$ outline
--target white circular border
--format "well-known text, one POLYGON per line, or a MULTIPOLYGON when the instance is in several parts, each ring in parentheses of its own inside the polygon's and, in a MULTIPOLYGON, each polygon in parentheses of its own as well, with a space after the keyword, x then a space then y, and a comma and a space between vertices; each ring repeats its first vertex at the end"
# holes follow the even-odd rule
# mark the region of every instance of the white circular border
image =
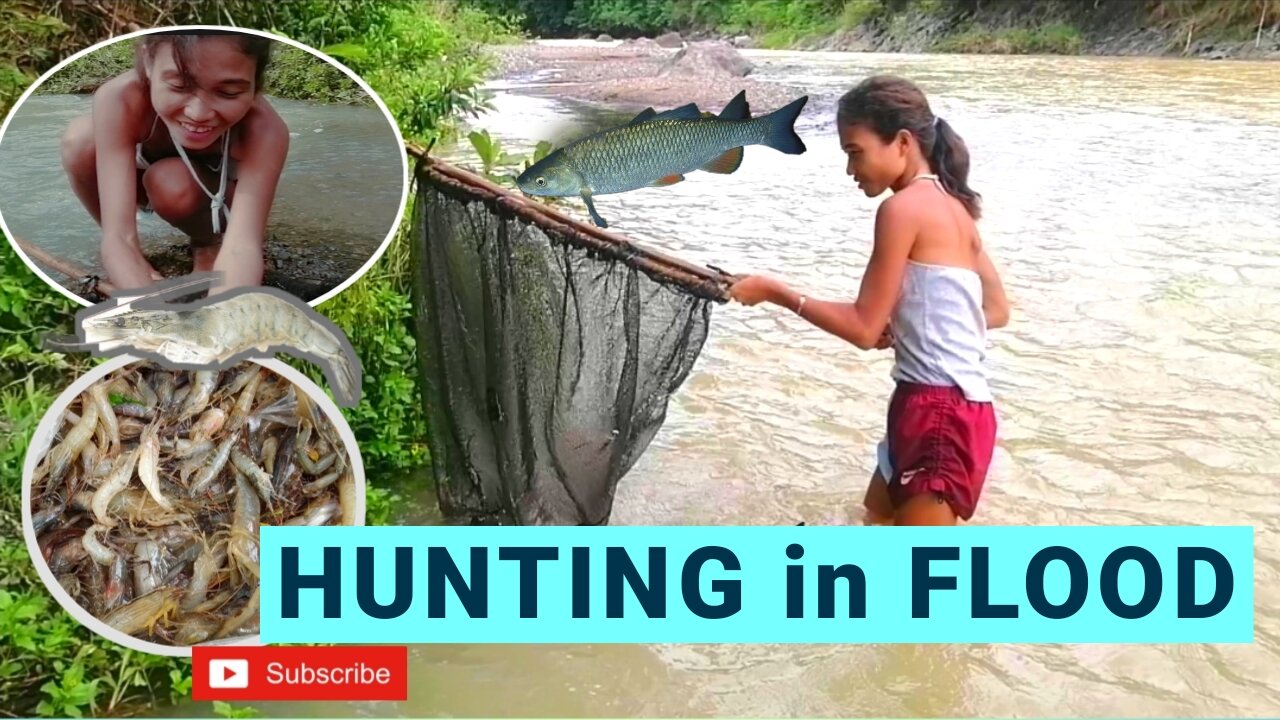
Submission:
MULTIPOLYGON (((259 36, 287 44, 304 51, 335 67, 354 81, 374 101, 389 123, 400 149, 402 192, 398 210, 386 237, 362 267, 337 286, 307 304, 315 307, 335 296, 360 279, 383 256, 403 221, 409 194, 409 171, 404 139, 398 124, 380 96, 357 74, 339 61, 295 40, 259 30, 230 26, 208 25, 180 25, 146 29, 109 38, 70 55, 32 83, 20 97, 0 126, 0 144, 9 125, 24 103, 38 87, 70 63, 99 49, 117 42, 159 32, 213 30, 240 32, 259 36)), ((5 234, 11 247, 29 268, 49 285, 74 302, 86 307, 93 304, 67 289, 43 272, 26 254, 13 239, 13 235, 0 211, 0 228, 5 234)))
MULTIPOLYGON (((68 594, 43 560, 33 526, 31 508, 31 486, 36 466, 49 450, 62 415, 67 406, 90 386, 114 371, 134 363, 149 363, 153 361, 125 355, 121 355, 104 362, 78 378, 55 400, 38 425, 27 450, 22 477, 22 516, 23 532, 32 562, 45 585, 62 607, 86 628, 109 640, 125 647, 147 653, 175 657, 191 657, 191 646, 171 646, 141 640, 114 629, 95 617, 68 594)), ((297 390, 305 392, 323 411, 337 431, 345 446, 357 486, 356 521, 351 525, 364 526, 366 510, 366 482, 363 465, 354 433, 334 402, 312 381, 296 369, 276 359, 253 359, 249 360, 291 381, 297 390)), ((261 645, 259 634, 245 637, 198 644, 202 646, 261 645)))

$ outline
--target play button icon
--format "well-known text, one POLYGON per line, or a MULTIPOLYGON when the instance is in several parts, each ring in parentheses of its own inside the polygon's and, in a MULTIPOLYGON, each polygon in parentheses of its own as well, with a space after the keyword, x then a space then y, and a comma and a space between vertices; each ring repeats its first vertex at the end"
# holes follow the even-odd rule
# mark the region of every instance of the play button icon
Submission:
POLYGON ((249 676, 247 659, 214 658, 209 660, 208 671, 209 687, 220 689, 244 689, 248 687, 249 676))

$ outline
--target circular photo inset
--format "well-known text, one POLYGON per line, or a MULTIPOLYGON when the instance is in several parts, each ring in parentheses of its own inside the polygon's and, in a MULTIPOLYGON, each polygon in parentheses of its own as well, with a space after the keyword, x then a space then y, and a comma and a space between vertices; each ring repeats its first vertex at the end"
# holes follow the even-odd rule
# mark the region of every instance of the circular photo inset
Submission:
POLYGON ((38 426, 24 465, 23 518, 27 544, 42 579, 58 601, 84 625, 118 644, 151 653, 186 657, 196 644, 257 644, 259 618, 259 528, 264 525, 288 526, 364 525, 364 474, 354 436, 334 403, 301 373, 276 360, 245 362, 222 371, 172 370, 127 356, 110 359, 82 377, 60 396, 38 426))
POLYGON ((84 305, 100 302, 118 289, 131 289, 198 271, 222 270, 228 286, 265 285, 279 288, 316 305, 358 278, 384 251, 402 215, 408 188, 408 166, 400 131, 382 100, 353 72, 307 46, 259 31, 199 26, 146 30, 111 39, 73 55, 29 87, 0 128, 0 223, 27 264, 55 287, 84 305))

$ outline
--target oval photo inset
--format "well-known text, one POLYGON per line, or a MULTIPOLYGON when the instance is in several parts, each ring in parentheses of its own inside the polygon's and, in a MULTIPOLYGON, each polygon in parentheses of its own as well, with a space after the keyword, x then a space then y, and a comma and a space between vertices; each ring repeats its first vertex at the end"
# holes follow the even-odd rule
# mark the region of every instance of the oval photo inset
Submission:
POLYGON ((82 304, 98 303, 116 292, 199 271, 221 270, 229 286, 262 285, 279 288, 315 306, 357 280, 386 249, 402 215, 409 184, 402 135, 382 100, 356 74, 309 47, 256 30, 187 26, 144 31, 111 39, 73 55, 28 88, 0 129, 0 223, 27 264, 58 290, 82 304))

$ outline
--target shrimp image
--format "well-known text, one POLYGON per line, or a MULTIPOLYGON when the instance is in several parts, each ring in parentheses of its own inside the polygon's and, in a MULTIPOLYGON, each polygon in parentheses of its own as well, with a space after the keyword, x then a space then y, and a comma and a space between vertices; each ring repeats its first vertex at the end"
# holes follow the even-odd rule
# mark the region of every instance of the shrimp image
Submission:
POLYGON ((152 359, 120 365, 82 390, 66 393, 45 417, 53 426, 44 449, 34 445, 29 505, 23 511, 35 541, 35 559, 51 573, 47 585, 63 604, 76 603, 104 629, 115 629, 141 641, 170 646, 221 642, 259 632, 261 562, 260 527, 363 525, 363 486, 354 475, 360 464, 353 443, 344 442, 340 416, 309 382, 301 386, 261 362, 246 361, 219 372, 168 369, 152 359), (146 396, 143 387, 155 390, 154 404, 146 396))
POLYGON ((93 436, 98 423, 98 406, 95 402, 86 405, 80 419, 66 435, 62 442, 48 454, 49 461, 47 466, 43 466, 36 472, 42 477, 45 472, 49 472, 55 482, 61 479, 71 460, 81 453, 83 449, 93 436))
MULTIPOLYGON (((100 357, 125 353, 142 355, 186 369, 212 371, 224 369, 239 361, 284 352, 320 366, 333 389, 337 404, 353 408, 359 401, 361 381, 360 361, 341 330, 298 298, 270 287, 243 287, 191 303, 168 303, 165 299, 207 289, 219 280, 220 273, 201 273, 115 298, 77 313, 77 336, 46 336, 45 347, 53 351, 90 351, 100 357)), ((193 391, 187 411, 193 413, 206 401, 204 386, 193 391)))

